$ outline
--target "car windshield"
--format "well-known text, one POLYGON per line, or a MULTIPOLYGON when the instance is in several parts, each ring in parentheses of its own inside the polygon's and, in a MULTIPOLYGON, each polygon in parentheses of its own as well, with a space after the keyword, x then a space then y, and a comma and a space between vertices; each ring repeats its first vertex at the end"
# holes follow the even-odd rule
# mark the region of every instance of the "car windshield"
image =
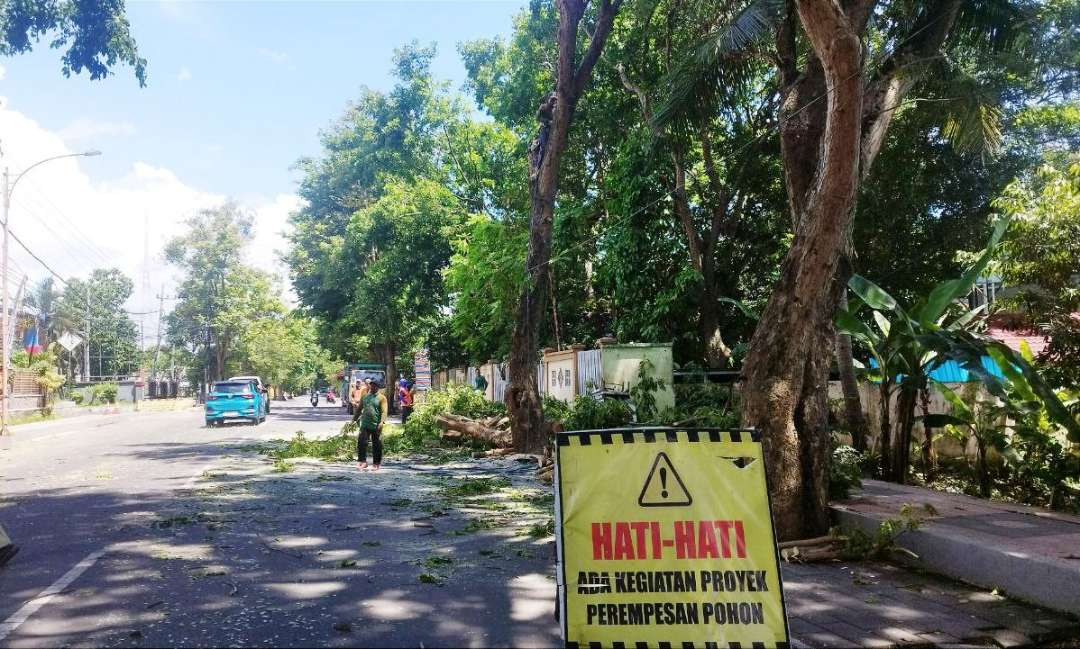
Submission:
POLYGON ((249 383, 231 382, 229 383, 218 383, 214 384, 212 391, 216 393, 233 394, 238 394, 247 392, 251 392, 251 387, 249 383))

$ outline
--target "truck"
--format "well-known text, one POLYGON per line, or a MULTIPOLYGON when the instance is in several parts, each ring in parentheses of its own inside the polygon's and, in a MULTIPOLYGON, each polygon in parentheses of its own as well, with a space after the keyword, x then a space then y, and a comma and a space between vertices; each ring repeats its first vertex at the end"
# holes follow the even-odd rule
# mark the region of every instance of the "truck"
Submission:
POLYGON ((386 365, 379 363, 348 363, 342 372, 341 395, 342 406, 346 408, 350 415, 354 414, 349 398, 351 388, 357 380, 375 379, 384 384, 386 379, 386 365))

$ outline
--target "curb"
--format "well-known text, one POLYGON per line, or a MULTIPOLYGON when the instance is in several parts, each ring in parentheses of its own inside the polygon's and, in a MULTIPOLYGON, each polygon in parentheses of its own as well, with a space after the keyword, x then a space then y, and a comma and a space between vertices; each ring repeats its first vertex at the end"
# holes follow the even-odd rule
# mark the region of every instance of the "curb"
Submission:
MULTIPOLYGON (((996 547, 990 547, 965 534, 963 530, 945 525, 937 525, 931 520, 918 530, 904 532, 901 537, 903 546, 917 554, 920 558, 916 565, 945 576, 990 589, 998 589, 1013 597, 1057 611, 1076 615, 1080 614, 1080 561, 1068 561, 1051 557, 1034 555, 996 547)), ((833 504, 830 508, 835 521, 842 527, 857 528, 871 535, 875 534, 885 518, 856 511, 843 505, 833 504)))

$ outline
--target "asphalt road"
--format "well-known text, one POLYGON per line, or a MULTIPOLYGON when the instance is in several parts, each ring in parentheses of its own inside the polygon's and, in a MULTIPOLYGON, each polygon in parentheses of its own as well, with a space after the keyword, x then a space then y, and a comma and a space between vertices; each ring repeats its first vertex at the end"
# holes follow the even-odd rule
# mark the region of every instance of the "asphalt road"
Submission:
MULTIPOLYGON (((204 428, 200 410, 84 417, 19 427, 11 449, 0 450, 0 521, 23 550, 0 574, 0 646, 550 646, 559 645, 558 627, 553 617, 554 582, 550 542, 523 535, 523 526, 536 519, 523 514, 490 518, 492 510, 472 511, 443 502, 447 481, 476 475, 476 464, 438 466, 389 460, 379 474, 357 472, 354 465, 304 462, 277 468, 256 446, 303 430, 307 436, 325 436, 338 431, 345 417, 341 407, 324 405, 317 409, 299 398, 276 404, 266 424, 204 428)), ((499 470, 528 489, 531 470, 504 462, 499 470)))

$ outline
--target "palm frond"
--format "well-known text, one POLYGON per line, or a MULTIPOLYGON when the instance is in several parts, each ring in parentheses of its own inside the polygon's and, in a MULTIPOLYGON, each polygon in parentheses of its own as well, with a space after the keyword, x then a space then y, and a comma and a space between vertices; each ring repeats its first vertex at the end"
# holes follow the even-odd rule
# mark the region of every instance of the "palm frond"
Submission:
POLYGON ((941 132, 957 151, 969 155, 983 155, 992 157, 999 154, 1003 145, 1003 120, 1002 99, 998 91, 982 81, 974 74, 946 61, 935 69, 943 92, 950 96, 940 104, 941 132))
POLYGON ((661 86, 670 89, 660 100, 652 121, 659 127, 693 118, 699 111, 708 109, 725 89, 745 86, 752 71, 746 57, 755 46, 769 37, 779 22, 786 0, 754 0, 741 11, 727 24, 709 33, 694 49, 692 55, 681 60, 663 80, 661 86))

